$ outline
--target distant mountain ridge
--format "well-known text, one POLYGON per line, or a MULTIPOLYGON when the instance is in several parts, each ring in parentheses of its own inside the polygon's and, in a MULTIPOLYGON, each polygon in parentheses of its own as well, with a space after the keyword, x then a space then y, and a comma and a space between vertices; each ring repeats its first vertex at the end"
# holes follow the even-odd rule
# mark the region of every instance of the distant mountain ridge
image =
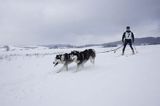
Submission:
MULTIPOLYGON (((49 48, 51 49, 54 48, 79 48, 90 47, 95 46, 110 47, 115 47, 122 44, 122 41, 117 41, 113 42, 99 44, 89 44, 78 46, 71 45, 67 44, 69 45, 64 44, 50 45, 42 45, 49 48)), ((144 37, 142 38, 135 38, 135 40, 134 44, 138 46, 141 45, 153 45, 160 44, 160 37, 144 37)))
MULTIPOLYGON (((160 37, 144 37, 142 38, 135 38, 134 46, 135 45, 139 46, 142 45, 153 45, 160 44, 160 37)), ((104 47, 114 47, 118 45, 121 45, 122 43, 122 41, 114 41, 116 42, 105 43, 101 45, 104 47)))

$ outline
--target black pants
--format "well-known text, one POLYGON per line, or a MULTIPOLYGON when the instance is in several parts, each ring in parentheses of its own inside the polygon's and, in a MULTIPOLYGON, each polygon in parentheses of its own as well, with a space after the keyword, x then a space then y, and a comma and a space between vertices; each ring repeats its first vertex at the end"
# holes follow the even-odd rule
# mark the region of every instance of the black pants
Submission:
POLYGON ((133 53, 134 53, 134 50, 132 46, 132 40, 130 39, 126 39, 124 42, 123 52, 123 54, 128 43, 130 47, 131 48, 133 53))

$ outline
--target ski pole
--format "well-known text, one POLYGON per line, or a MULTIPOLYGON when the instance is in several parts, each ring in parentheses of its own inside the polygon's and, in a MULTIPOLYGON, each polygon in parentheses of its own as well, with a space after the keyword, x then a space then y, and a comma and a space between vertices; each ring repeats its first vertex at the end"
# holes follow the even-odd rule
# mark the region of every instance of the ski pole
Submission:
POLYGON ((136 49, 135 45, 133 45, 135 52, 138 53, 137 49, 136 49))

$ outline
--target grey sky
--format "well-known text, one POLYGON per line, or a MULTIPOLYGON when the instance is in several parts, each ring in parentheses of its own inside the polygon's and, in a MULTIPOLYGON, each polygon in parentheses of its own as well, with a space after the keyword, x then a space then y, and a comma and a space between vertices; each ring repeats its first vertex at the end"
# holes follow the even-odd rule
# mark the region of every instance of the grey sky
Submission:
POLYGON ((33 44, 53 44, 60 43, 79 44, 98 43, 102 43, 110 41, 115 41, 120 39, 123 32, 126 26, 130 25, 132 30, 135 34, 136 37, 153 36, 160 36, 160 0, 0 0, 0 44, 10 44, 14 45, 33 44))

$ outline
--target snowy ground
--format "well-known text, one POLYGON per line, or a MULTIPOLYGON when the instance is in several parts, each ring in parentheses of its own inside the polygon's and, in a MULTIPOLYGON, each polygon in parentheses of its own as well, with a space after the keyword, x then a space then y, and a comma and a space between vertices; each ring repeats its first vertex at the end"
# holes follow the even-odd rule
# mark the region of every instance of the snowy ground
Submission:
MULTIPOLYGON (((55 54, 53 53, 68 52, 72 49, 54 49, 56 50, 48 49, 22 50, 16 50, 7 52, 4 50, 0 50, 0 106, 160 106, 160 70, 159 66, 160 52, 160 45, 155 45, 153 46, 142 46, 136 47, 138 52, 136 55, 130 55, 131 53, 130 49, 126 49, 126 55, 120 57, 121 51, 117 51, 117 53, 110 52, 112 53, 97 54, 95 66, 88 62, 82 70, 78 72, 75 72, 76 68, 76 64, 71 64, 69 67, 69 71, 63 71, 59 73, 55 73, 63 66, 61 65, 54 68, 52 64, 55 54)), ((106 50, 105 48, 101 48, 95 47, 96 51, 98 52, 106 50)))

